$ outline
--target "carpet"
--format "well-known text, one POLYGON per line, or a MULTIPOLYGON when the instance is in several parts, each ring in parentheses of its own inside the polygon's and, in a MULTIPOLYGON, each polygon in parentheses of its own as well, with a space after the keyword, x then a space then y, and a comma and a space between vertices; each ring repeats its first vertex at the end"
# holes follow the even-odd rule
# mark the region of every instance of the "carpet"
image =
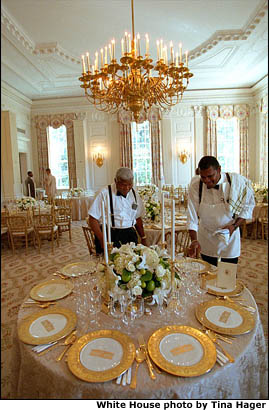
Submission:
MULTIPOLYGON (((88 255, 88 250, 81 226, 84 222, 72 222, 72 242, 69 241, 68 232, 62 234, 59 248, 55 246, 54 254, 51 253, 51 243, 43 240, 40 255, 34 247, 30 246, 27 256, 24 248, 17 248, 14 255, 3 242, 2 246, 1 263, 1 353, 1 398, 12 399, 10 391, 10 387, 12 382, 12 375, 10 369, 11 354, 13 337, 16 331, 17 315, 21 304, 24 298, 28 295, 31 288, 39 282, 45 279, 58 269, 64 265, 78 260, 88 255)), ((258 306, 263 326, 266 339, 268 335, 268 284, 267 280, 268 264, 267 256, 268 252, 267 245, 267 241, 257 240, 243 239, 241 255, 238 268, 238 276, 253 294, 258 306)))

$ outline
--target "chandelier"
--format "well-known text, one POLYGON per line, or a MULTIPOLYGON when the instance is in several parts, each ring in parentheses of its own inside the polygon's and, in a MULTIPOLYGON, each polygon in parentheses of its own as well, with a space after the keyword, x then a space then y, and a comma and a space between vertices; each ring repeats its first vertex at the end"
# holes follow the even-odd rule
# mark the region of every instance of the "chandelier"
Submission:
POLYGON ((89 52, 82 56, 82 75, 79 79, 82 83, 81 88, 84 88, 87 99, 99 110, 111 113, 115 113, 120 109, 133 112, 133 118, 137 123, 141 110, 146 112, 154 105, 166 109, 176 105, 182 98, 184 92, 189 84, 189 79, 194 75, 189 71, 188 64, 188 52, 186 51, 183 63, 182 52, 182 44, 179 44, 179 51, 175 53, 172 42, 170 42, 170 60, 168 61, 168 51, 167 46, 163 44, 163 40, 157 41, 157 62, 153 63, 149 53, 149 38, 147 34, 145 36, 146 41, 145 48, 145 56, 141 55, 140 34, 135 35, 134 26, 134 15, 133 0, 131 0, 132 18, 132 36, 126 32, 121 41, 121 57, 119 63, 115 57, 115 40, 113 39, 109 45, 100 50, 100 65, 99 62, 99 52, 95 53, 94 64, 91 66, 89 52))

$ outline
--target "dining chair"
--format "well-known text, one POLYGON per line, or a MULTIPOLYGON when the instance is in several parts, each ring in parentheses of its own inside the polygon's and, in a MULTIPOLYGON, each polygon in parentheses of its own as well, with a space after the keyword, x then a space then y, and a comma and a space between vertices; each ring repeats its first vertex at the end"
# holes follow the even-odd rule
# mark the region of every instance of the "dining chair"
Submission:
POLYGON ((72 210, 71 201, 68 202, 66 202, 66 206, 56 206, 55 211, 55 220, 56 224, 58 227, 59 231, 59 235, 60 235, 64 232, 69 232, 69 237, 70 243, 72 238, 71 232, 72 220, 72 210))
MULTIPOLYGON (((175 231, 175 254, 183 253, 185 257, 187 254, 187 249, 189 246, 191 241, 190 238, 189 233, 187 229, 183 229, 185 230, 175 231)), ((171 248, 171 231, 170 231, 165 234, 165 241, 167 244, 167 249, 170 250, 171 248)))
POLYGON ((7 217, 8 233, 10 240, 12 251, 14 255, 14 253, 16 240, 22 239, 23 241, 25 238, 26 253, 27 255, 28 245, 28 241, 32 238, 35 247, 35 231, 33 226, 33 222, 31 217, 29 211, 28 211, 23 214, 18 214, 20 213, 9 215, 7 217))
POLYGON ((258 238, 261 232, 261 238, 262 236, 262 232, 265 232, 266 223, 266 219, 268 219, 268 205, 263 205, 259 207, 259 211, 256 217, 254 225, 254 231, 253 235, 254 239, 258 239, 258 238))
POLYGON ((1 211, 1 246, 4 245, 4 244, 7 238, 8 243, 8 247, 10 247, 10 240, 9 235, 7 222, 7 218, 9 214, 8 210, 4 205, 4 209, 5 210, 1 211))
POLYGON ((86 241, 89 251, 90 255, 91 254, 97 255, 96 254, 95 240, 94 233, 90 227, 86 226, 82 226, 83 231, 86 241))
POLYGON ((39 252, 40 254, 41 242, 42 238, 43 238, 51 240, 52 253, 54 253, 54 240, 56 235, 57 244, 59 248, 59 234, 58 227, 55 223, 54 215, 52 214, 40 214, 34 215, 34 228, 36 236, 38 242, 39 252))

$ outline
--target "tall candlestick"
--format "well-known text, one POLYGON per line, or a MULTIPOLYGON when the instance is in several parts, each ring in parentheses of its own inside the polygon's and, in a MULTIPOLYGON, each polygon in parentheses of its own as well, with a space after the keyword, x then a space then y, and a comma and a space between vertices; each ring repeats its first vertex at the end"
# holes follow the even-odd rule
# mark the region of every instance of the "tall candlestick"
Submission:
POLYGON ((84 55, 81 56, 82 60, 82 64, 83 74, 87 73, 86 72, 85 68, 85 64, 84 55))
POLYGON ((165 209, 164 192, 162 192, 161 203, 161 209, 162 225, 162 243, 166 242, 165 241, 165 211, 164 213, 165 209))
POLYGON ((171 201, 171 255, 172 263, 175 259, 175 201, 173 198, 171 201))
POLYGON ((108 236, 107 234, 108 242, 109 243, 111 243, 111 231, 110 214, 109 197, 108 193, 107 196, 106 200, 107 204, 107 228, 108 236))
POLYGON ((101 205, 102 217, 102 227, 103 239, 104 251, 104 255, 105 263, 108 264, 108 252, 107 243, 106 226, 105 209, 104 205, 104 201, 103 200, 101 205))
POLYGON ((146 41, 146 55, 149 55, 149 38, 148 34, 145 35, 146 41))
POLYGON ((182 63, 182 45, 180 42, 179 44, 180 58, 180 63, 182 63))
POLYGON ((90 63, 89 54, 87 51, 86 55, 87 59, 87 68, 89 72, 90 70, 90 63))

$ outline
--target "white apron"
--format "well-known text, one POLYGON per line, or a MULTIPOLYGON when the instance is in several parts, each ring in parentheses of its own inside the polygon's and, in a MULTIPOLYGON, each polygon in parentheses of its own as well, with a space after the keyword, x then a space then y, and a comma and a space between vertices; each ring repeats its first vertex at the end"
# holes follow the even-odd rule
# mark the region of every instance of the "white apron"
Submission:
POLYGON ((203 203, 203 198, 199 207, 199 214, 200 220, 198 232, 198 240, 201 246, 201 253, 205 255, 213 257, 234 258, 240 256, 240 230, 236 229, 230 237, 227 245, 216 235, 213 234, 224 226, 233 222, 232 213, 229 209, 227 204, 223 203, 215 204, 209 204, 203 203))

